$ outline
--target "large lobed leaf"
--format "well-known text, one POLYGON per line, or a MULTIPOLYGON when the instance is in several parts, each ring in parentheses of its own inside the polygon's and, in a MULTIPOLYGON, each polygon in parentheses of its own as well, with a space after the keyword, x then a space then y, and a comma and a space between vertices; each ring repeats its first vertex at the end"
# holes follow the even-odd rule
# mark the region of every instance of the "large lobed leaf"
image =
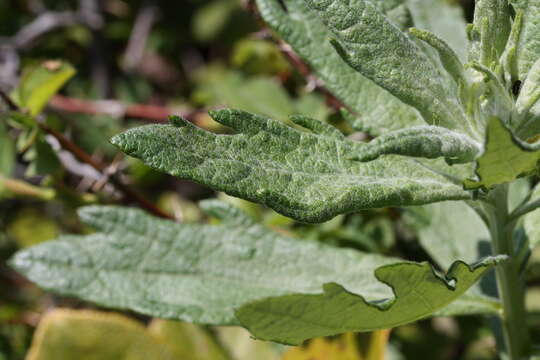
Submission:
POLYGON ((378 268, 375 273, 378 280, 392 287, 395 296, 392 300, 370 302, 335 283, 325 284, 323 294, 297 294, 270 298, 256 301, 240 308, 237 312, 238 319, 256 338, 294 345, 298 345, 307 339, 320 336, 328 336, 350 331, 357 332, 391 328, 423 318, 442 308, 464 293, 490 268, 500 259, 490 258, 471 266, 459 261, 454 263, 445 277, 437 274, 429 264, 405 263, 388 265, 378 268))
MULTIPOLYGON (((279 0, 257 0, 257 4, 262 17, 271 28, 280 35, 311 68, 317 77, 323 81, 325 87, 343 102, 347 107, 361 116, 356 117, 352 125, 356 128, 377 135, 389 131, 422 124, 423 122, 418 112, 395 97, 347 65, 330 44, 329 38, 333 35, 311 9, 305 4, 304 0, 287 0, 283 1, 286 8, 282 7, 279 0)), ((400 1, 377 1, 380 8, 392 14, 403 13, 403 5, 399 5, 400 1)), ((402 26, 409 25, 402 22, 402 26)))
POLYGON ((476 173, 479 179, 468 179, 464 182, 465 188, 472 189, 482 188, 489 189, 499 184, 509 183, 520 177, 530 175, 537 171, 537 164, 540 159, 540 148, 524 142, 517 138, 502 120, 495 118, 491 118, 487 124, 486 135, 486 141, 483 152, 476 162, 476 173))
MULTIPOLYGON (((366 163, 349 160, 354 154, 361 153, 366 145, 324 133, 313 133, 297 130, 275 120, 235 110, 224 110, 211 113, 215 120, 236 130, 239 134, 222 136, 207 132, 179 118, 173 119, 173 125, 157 126, 146 126, 130 130, 113 138, 112 142, 129 155, 139 158, 148 165, 160 171, 196 181, 228 194, 266 205, 287 216, 306 222, 322 222, 339 214, 375 207, 417 205, 450 199, 469 199, 470 194, 443 176, 416 161, 402 157, 388 156, 366 163)), ((314 123, 309 125, 314 132, 321 132, 314 123)))
MULTIPOLYGON (((364 301, 379 301, 393 297, 391 289, 375 279, 372 271, 377 268, 376 276, 396 290, 396 304, 412 300, 409 293, 425 293, 425 306, 416 307, 406 314, 383 311, 373 304, 357 307, 356 320, 370 317, 357 330, 386 327, 393 318, 398 323, 415 320, 420 317, 429 315, 456 299, 492 264, 491 260, 470 268, 462 264, 455 267, 446 280, 436 274, 428 264, 404 263, 396 259, 344 249, 339 249, 311 242, 300 241, 271 232, 231 206, 218 201, 202 202, 204 210, 223 221, 220 225, 178 224, 149 216, 139 210, 116 207, 86 207, 80 213, 81 219, 100 231, 92 235, 64 237, 17 253, 9 264, 43 288, 60 294, 79 297, 105 306, 132 310, 156 317, 178 319, 205 324, 238 324, 235 310, 254 301, 286 295, 285 299, 313 298, 324 305, 330 314, 346 315, 347 308, 322 295, 317 295, 324 283, 327 289, 333 289, 360 304, 364 301)), ((465 299, 465 303, 456 302, 445 308, 446 314, 497 313, 497 305, 465 299)), ((240 311, 242 324, 259 327, 260 322, 247 316, 245 310, 259 303, 255 302, 240 311)), ((327 335, 337 330, 331 321, 324 328, 324 333, 313 335, 327 335)), ((295 342, 297 338, 280 338, 285 343, 295 342)), ((316 311, 305 316, 319 316, 321 311, 316 311)), ((299 336, 303 336, 304 325, 298 328, 299 336)), ((386 301, 388 309, 396 308, 386 301)))

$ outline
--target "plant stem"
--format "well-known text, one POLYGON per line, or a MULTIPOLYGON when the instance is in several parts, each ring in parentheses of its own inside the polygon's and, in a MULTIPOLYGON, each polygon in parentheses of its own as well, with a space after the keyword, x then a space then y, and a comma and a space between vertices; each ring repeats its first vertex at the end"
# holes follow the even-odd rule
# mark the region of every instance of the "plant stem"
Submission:
POLYGON ((493 190, 491 197, 494 205, 488 212, 490 230, 492 238, 493 253, 506 255, 510 258, 496 267, 496 273, 499 295, 503 304, 502 326, 505 342, 504 347, 510 360, 521 360, 528 356, 530 341, 526 321, 525 296, 525 283, 519 272, 520 265, 515 256, 515 245, 513 241, 513 223, 510 219, 508 208, 508 185, 501 185, 493 190))

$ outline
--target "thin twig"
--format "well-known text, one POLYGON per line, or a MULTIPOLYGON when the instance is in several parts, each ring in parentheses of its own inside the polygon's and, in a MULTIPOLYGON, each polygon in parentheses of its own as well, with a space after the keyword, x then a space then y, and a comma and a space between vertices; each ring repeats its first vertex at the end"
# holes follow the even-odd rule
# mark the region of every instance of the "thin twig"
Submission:
POLYGON ((320 92, 326 97, 327 103, 329 105, 333 108, 338 111, 343 108, 347 108, 351 113, 351 110, 340 100, 332 94, 329 90, 324 87, 323 82, 316 77, 312 72, 308 65, 304 63, 298 55, 294 51, 290 45, 280 40, 279 44, 279 48, 285 57, 293 67, 295 67, 297 70, 304 78, 308 80, 308 87, 314 90, 318 90, 320 92))
MULTIPOLYGON (((290 45, 283 41, 276 39, 279 48, 284 56, 289 62, 308 82, 308 88, 311 90, 317 90, 325 96, 327 104, 337 111, 346 108, 350 113, 354 114, 355 112, 347 106, 330 91, 324 87, 324 83, 314 75, 311 69, 296 53, 290 45)), ((266 24, 258 12, 256 7, 252 1, 248 0, 245 6, 246 10, 251 13, 258 21, 263 32, 266 33, 271 34, 266 24)))
POLYGON ((168 123, 169 116, 176 114, 192 122, 196 123, 196 119, 198 115, 206 111, 199 109, 186 113, 181 113, 170 108, 163 106, 140 104, 125 104, 119 101, 113 100, 94 100, 78 99, 57 95, 49 101, 49 106, 54 110, 63 112, 85 114, 91 115, 106 114, 114 117, 125 118, 139 119, 157 123, 168 123))
POLYGON ((129 39, 128 44, 123 57, 123 68, 129 71, 137 67, 143 58, 144 53, 151 30, 159 15, 159 8, 155 5, 154 1, 146 1, 143 5, 136 18, 131 35, 129 39))
POLYGON ((77 24, 81 22, 81 20, 77 13, 71 11, 57 12, 47 11, 39 16, 30 23, 26 25, 12 38, 12 42, 15 47, 20 50, 25 50, 31 47, 35 42, 39 38, 47 33, 57 29, 77 24))
POLYGON ((104 177, 108 179, 112 184, 124 194, 126 198, 138 203, 141 207, 158 216, 174 220, 175 218, 160 209, 132 189, 122 181, 118 173, 107 174, 109 167, 105 164, 94 159, 82 149, 69 139, 57 131, 48 127, 43 124, 39 124, 42 130, 56 138, 63 148, 74 154, 76 158, 83 162, 88 164, 101 173, 105 173, 104 177))
POLYGON ((115 100, 103 100, 95 101, 78 99, 57 95, 51 99, 49 105, 52 109, 65 112, 87 114, 91 115, 106 114, 116 117, 139 118, 159 123, 166 123, 168 118, 172 111, 165 107, 151 105, 137 104, 127 105, 115 100))
POLYGON ((19 107, 18 106, 4 91, 0 90, 0 97, 6 104, 11 111, 19 111, 19 107))

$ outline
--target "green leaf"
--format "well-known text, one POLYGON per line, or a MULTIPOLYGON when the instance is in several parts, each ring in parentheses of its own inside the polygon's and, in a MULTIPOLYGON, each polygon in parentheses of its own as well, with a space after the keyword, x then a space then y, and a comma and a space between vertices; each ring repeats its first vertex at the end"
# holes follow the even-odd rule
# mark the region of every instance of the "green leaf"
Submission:
POLYGON ((413 18, 414 26, 421 29, 430 31, 449 44, 453 51, 455 51, 462 62, 466 59, 466 55, 468 43, 467 36, 465 31, 466 25, 462 8, 452 1, 444 0, 431 0, 427 7, 425 0, 406 0, 413 18))
POLYGON ((29 110, 30 116, 35 116, 39 114, 50 100, 63 86, 69 79, 75 75, 75 70, 70 64, 60 61, 46 61, 39 64, 33 65, 25 70, 21 79, 19 87, 15 91, 15 97, 19 106, 29 110))
POLYGON ((474 210, 462 202, 449 201, 408 209, 407 219, 416 230, 421 244, 434 260, 444 269, 448 269, 455 260, 460 259, 468 263, 472 263, 491 254, 490 235, 486 226, 474 210))
POLYGON ((191 26, 193 34, 196 40, 204 43, 208 43, 217 37, 223 31, 230 20, 234 11, 238 8, 239 3, 235 0, 214 0, 206 3, 196 12, 193 18, 191 26))
POLYGON ((522 18, 515 25, 520 27, 517 31, 519 34, 519 39, 516 45, 516 57, 518 76, 519 79, 525 79, 534 63, 540 58, 540 23, 538 20, 540 16, 540 0, 510 0, 517 12, 521 13, 522 18))
POLYGON ((473 161, 481 149, 481 145, 477 143, 466 135, 449 130, 445 128, 432 126, 421 126, 395 131, 378 137, 371 141, 368 145, 361 148, 361 152, 353 157, 354 160, 365 161, 370 161, 378 158, 379 156, 387 154, 396 154, 405 156, 416 157, 435 158, 444 157, 448 163, 465 163, 473 161))
POLYGON ((0 176, 9 177, 11 176, 14 170, 16 158, 15 147, 14 143, 9 134, 7 128, 0 119, 0 176))
POLYGON ((199 323, 230 325, 238 324, 233 310, 248 301, 295 292, 316 293, 324 282, 338 281, 352 290, 360 290, 374 298, 390 296, 389 289, 374 280, 372 272, 375 267, 400 261, 395 259, 325 246, 312 242, 296 240, 270 231, 230 205, 219 201, 208 201, 200 204, 208 214, 221 220, 220 225, 179 224, 149 216, 140 210, 117 207, 85 207, 80 212, 80 219, 100 232, 85 236, 68 236, 18 252, 11 261, 12 266, 45 289, 66 295, 75 296, 110 307, 127 308, 156 317, 176 319, 199 323))
POLYGON ((160 340, 154 337, 139 323, 121 315, 88 310, 81 311, 64 309, 58 309, 46 314, 40 322, 26 360, 91 360, 95 359, 104 360, 140 360, 153 359, 176 360, 160 340))
POLYGON ((440 275, 427 263, 403 263, 384 266, 377 269, 375 275, 379 281, 383 282, 393 289, 394 298, 370 302, 361 296, 352 293, 342 286, 335 283, 324 284, 323 294, 297 294, 270 298, 256 301, 241 307, 236 313, 239 320, 256 338, 294 345, 301 344, 304 340, 316 337, 333 335, 350 331, 357 332, 391 328, 417 320, 427 316, 447 305, 464 293, 489 269, 503 258, 489 258, 471 266, 459 261, 453 264, 445 276, 440 275))
POLYGON ((157 319, 153 319, 148 328, 149 333, 165 344, 170 353, 174 354, 174 358, 177 360, 189 359, 187 360, 229 360, 225 352, 206 329, 196 325, 182 322, 157 319))
POLYGON ((468 28, 470 42, 469 57, 470 61, 476 61, 492 69, 497 65, 507 43, 511 29, 511 14, 508 0, 480 0, 476 2, 475 8, 474 23, 468 28))
POLYGON ((60 161, 56 153, 49 143, 45 140, 44 136, 40 134, 30 149, 25 153, 24 158, 26 161, 30 162, 26 172, 26 176, 30 177, 38 175, 47 175, 56 173, 62 169, 60 161))
POLYGON ((362 209, 389 206, 417 205, 446 200, 469 199, 471 194, 438 173, 415 161, 401 157, 389 156, 367 163, 348 160, 352 155, 362 152, 364 144, 294 129, 278 121, 235 110, 225 110, 211 113, 215 120, 236 130, 237 135, 219 136, 202 130, 179 118, 173 118, 173 125, 157 126, 147 126, 130 130, 113 138, 112 142, 129 155, 139 158, 153 168, 180 177, 190 179, 237 197, 264 204, 285 215, 306 222, 322 222, 342 213, 354 212, 362 209))
MULTIPOLYGON (((531 250, 535 248, 540 245, 540 208, 525 215, 523 219, 523 225, 528 238, 529 244, 531 250)), ((540 185, 537 185, 534 189, 530 200, 536 200, 540 198, 540 185)))
POLYGON ((352 1, 342 0, 306 0, 309 5, 332 31, 335 37, 333 44, 350 66, 406 103, 414 107, 421 113, 428 124, 445 127, 463 132, 474 137, 478 137, 465 115, 457 96, 456 84, 451 84, 419 46, 389 22, 369 1, 359 0, 352 1))
MULTIPOLYGON (((323 81, 325 87, 344 103, 349 109, 360 115, 355 117, 352 124, 357 130, 367 131, 371 134, 376 135, 410 126, 419 125, 423 123, 419 114, 412 107, 408 106, 377 85, 348 66, 336 52, 328 40, 332 34, 312 10, 307 7, 303 0, 284 0, 287 12, 282 7, 279 0, 257 0, 257 5, 262 17, 271 28, 280 35, 309 66, 317 77, 323 81)), ((388 11, 399 12, 403 10, 402 6, 392 7, 392 3, 396 3, 400 1, 378 1, 377 3, 388 11)))
MULTIPOLYGON (((80 211, 81 220, 98 229, 98 233, 85 236, 68 236, 21 251, 9 262, 13 267, 44 289, 68 296, 74 296, 106 306, 137 311, 151 316, 211 324, 239 324, 233 310, 251 301, 269 297, 295 293, 314 294, 319 292, 323 283, 338 282, 351 291, 361 293, 369 301, 391 297, 391 290, 373 277, 373 270, 382 265, 399 263, 401 260, 344 249, 339 249, 312 242, 297 240, 269 231, 235 208, 220 201, 208 201, 200 204, 208 214, 222 220, 220 225, 178 224, 152 217, 139 210, 116 207, 87 207, 80 211)), ((493 313, 492 305, 476 304, 474 310, 482 313, 493 313)), ((463 313, 465 307, 454 307, 453 303, 447 310, 452 315, 463 313)))
POLYGON ((510 182, 522 176, 530 175, 536 171, 537 167, 537 163, 540 158, 540 152, 537 148, 526 143, 515 137, 502 121, 497 118, 491 118, 488 123, 486 137, 486 142, 483 154, 477 159, 476 172, 479 180, 469 179, 464 182, 465 187, 469 189, 485 188, 488 189, 496 185, 510 182))
MULTIPOLYGON (((407 209, 405 220, 416 230, 421 245, 444 271, 448 270, 456 260, 460 259, 468 263, 472 263, 492 254, 491 249, 490 234, 485 224, 475 211, 463 202, 454 202, 450 201, 407 209)), ((456 301, 452 305, 452 310, 458 310, 465 315, 469 311, 473 313, 478 312, 478 307, 491 307, 495 314, 502 308, 500 302, 496 297, 496 286, 494 277, 490 275, 482 279, 482 283, 474 286, 456 301)), ((437 314, 442 315, 448 310, 444 309, 437 314)))
POLYGON ((442 64, 447 72, 451 75, 458 85, 463 86, 467 86, 467 79, 465 73, 465 69, 457 54, 452 50, 448 44, 431 32, 415 28, 408 29, 412 35, 428 44, 437 51, 442 64))
POLYGON ((515 105, 517 113, 516 117, 513 121, 518 136, 523 139, 527 139, 540 133, 540 58, 533 66, 530 71, 521 88, 520 93, 515 105))

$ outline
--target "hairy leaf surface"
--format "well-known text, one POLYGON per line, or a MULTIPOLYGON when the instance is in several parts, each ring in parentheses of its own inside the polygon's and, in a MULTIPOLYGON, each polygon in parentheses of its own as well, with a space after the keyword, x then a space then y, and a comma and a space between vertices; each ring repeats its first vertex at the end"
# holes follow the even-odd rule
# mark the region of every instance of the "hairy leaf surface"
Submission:
POLYGON ((511 0, 511 2, 516 10, 516 11, 521 12, 522 17, 519 24, 520 28, 518 31, 519 35, 519 39, 516 45, 516 56, 518 75, 521 80, 525 79, 534 63, 540 58, 540 23, 538 20, 540 17, 540 0, 511 0))
POLYGON ((228 194, 264 204, 285 215, 306 222, 322 222, 342 213, 357 211, 361 209, 389 206, 417 205, 450 199, 469 199, 470 194, 447 178, 411 159, 389 156, 367 163, 349 160, 355 154, 361 152, 365 144, 294 129, 278 121, 235 110, 225 110, 211 113, 215 120, 236 130, 237 135, 221 136, 204 131, 181 119, 174 119, 174 125, 139 127, 112 138, 112 142, 128 154, 141 159, 148 165, 160 171, 196 181, 228 194))
MULTIPOLYGON (((523 223, 528 239, 531 250, 535 248, 540 245, 540 208, 525 215, 523 219, 523 223)), ((536 200, 540 199, 540 185, 538 185, 534 188, 531 200, 536 200)))
MULTIPOLYGON (((416 110, 405 104, 380 87, 351 68, 336 52, 328 40, 333 35, 311 9, 301 0, 285 0, 286 11, 282 7, 279 0, 257 0, 258 9, 266 23, 289 44, 302 59, 310 66, 317 77, 323 81, 325 87, 337 97, 349 108, 360 116, 355 117, 353 125, 356 129, 366 131, 374 135, 381 134, 385 132, 423 123, 422 119, 416 110)), ((399 5, 400 1, 378 1, 377 4, 384 7, 383 10, 396 14, 403 11, 403 6, 399 5)))
POLYGON ((256 301, 240 308, 237 312, 238 320, 257 338, 295 345, 301 344, 304 340, 315 337, 332 335, 351 331, 356 332, 390 328, 420 319, 433 313, 448 304, 468 290, 484 273, 501 259, 489 258, 479 263, 470 266, 462 262, 455 262, 445 277, 438 275, 429 264, 405 263, 388 265, 379 268, 374 272, 377 279, 392 287, 395 297, 391 299, 381 299, 375 302, 366 301, 363 297, 352 293, 336 283, 324 284, 323 294, 297 294, 270 298, 256 301))
POLYGON ((517 118, 515 121, 516 131, 518 136, 523 139, 527 139, 540 133, 540 58, 533 66, 523 84, 518 98, 516 102, 517 118))
POLYGON ((499 118, 491 118, 488 123, 486 134, 486 142, 483 154, 477 159, 476 172, 479 180, 473 180, 469 179, 464 182, 466 188, 470 189, 481 188, 489 189, 496 185, 510 182, 522 176, 532 175, 537 169, 537 164, 540 157, 540 150, 536 147, 524 142, 517 138, 513 134, 499 118))
POLYGON ((468 29, 471 42, 469 54, 470 60, 476 61, 489 68, 494 68, 498 63, 499 59, 503 52, 507 43, 511 28, 511 15, 508 0, 478 0, 475 6, 474 24, 468 29))
MULTIPOLYGON (((490 234, 485 224, 475 211, 465 203, 449 201, 408 209, 406 218, 417 232, 419 241, 424 248, 443 270, 448 270, 458 258, 468 263, 473 263, 491 254, 490 234)), ((496 287, 494 273, 484 277, 480 283, 474 286, 455 302, 453 303, 453 307, 463 306, 463 311, 469 309, 472 313, 476 307, 474 304, 491 305, 495 313, 501 309, 500 301, 496 297, 496 287)), ((443 309, 439 314, 444 314, 447 309, 443 309)))
MULTIPOLYGON (((351 291, 360 293, 369 301, 391 298, 391 289, 374 279, 373 272, 378 266, 400 263, 401 260, 297 240, 271 232, 232 206, 218 201, 207 201, 200 204, 206 212, 222 221, 221 225, 178 224, 152 217, 139 210, 116 207, 86 207, 80 212, 81 220, 99 230, 93 235, 64 237, 20 252, 10 261, 12 266, 43 288, 61 294, 79 297, 109 307, 129 309, 156 317, 178 319, 199 323, 216 324, 238 324, 233 310, 249 302, 263 298, 297 293, 317 294, 324 283, 337 282, 351 291)), ((464 299, 464 303, 459 299, 446 308, 446 312, 451 314, 494 313, 493 305, 464 299)))
POLYGON ((411 40, 384 17, 371 2, 360 0, 349 1, 343 0, 306 0, 309 5, 332 31, 335 37, 333 44, 349 65, 403 101, 419 110, 428 124, 455 129, 476 137, 456 96, 456 89, 431 61, 427 55, 411 40))
POLYGON ((325 282, 338 281, 352 290, 361 290, 371 298, 390 296, 389 289, 373 279, 372 270, 380 265, 397 262, 399 260, 304 242, 279 235, 255 223, 238 209, 220 201, 209 201, 200 204, 208 213, 223 220, 221 225, 178 224, 152 217, 139 210, 117 207, 86 207, 80 213, 80 219, 100 232, 83 237, 70 236, 32 248, 17 254, 12 261, 13 266, 43 288, 66 295, 75 296, 110 307, 127 308, 156 317, 180 319, 192 322, 214 324, 237 324, 233 310, 250 300, 296 292, 317 293, 325 282))
POLYGON ((464 134, 454 132, 445 128, 433 126, 421 126, 395 131, 378 137, 371 141, 368 145, 361 148, 361 152, 353 157, 354 160, 365 161, 370 161, 375 159, 382 155, 389 154, 395 154, 414 157, 435 158, 444 157, 448 163, 465 163, 473 161, 475 157, 480 151, 480 145, 464 134))
POLYGON ((406 0, 413 18, 414 26, 421 29, 430 31, 448 43, 454 52, 456 52, 461 61, 466 61, 468 42, 466 32, 466 23, 462 9, 456 3, 446 0, 431 0, 427 7, 425 0, 406 0))

